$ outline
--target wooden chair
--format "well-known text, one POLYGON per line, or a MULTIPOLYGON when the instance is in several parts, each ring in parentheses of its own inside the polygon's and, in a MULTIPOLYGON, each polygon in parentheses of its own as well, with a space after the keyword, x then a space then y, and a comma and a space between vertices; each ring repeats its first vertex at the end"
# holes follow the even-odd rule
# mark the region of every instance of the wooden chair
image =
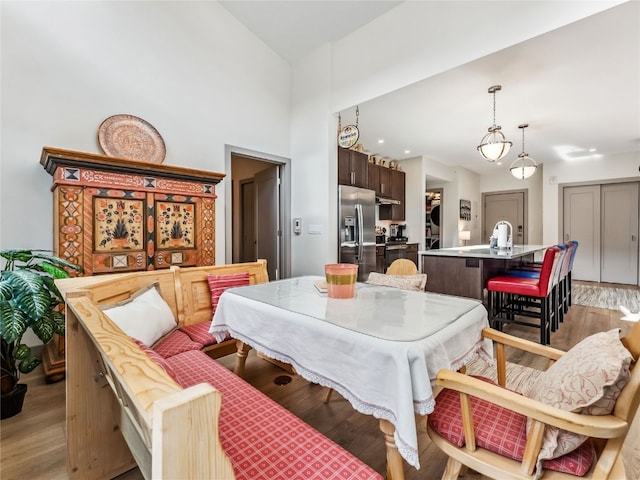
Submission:
POLYGON ((393 261, 387 269, 385 273, 388 275, 414 275, 419 273, 419 272, 414 262, 408 259, 399 258, 393 261))
MULTIPOLYGON (((612 413, 608 415, 586 415, 558 409, 504 388, 506 378, 505 345, 546 357, 552 363, 558 360, 565 352, 518 338, 487 328, 482 334, 493 341, 497 349, 497 361, 498 385, 456 372, 442 369, 438 374, 436 384, 443 388, 436 399, 436 410, 429 418, 427 432, 434 444, 449 456, 442 480, 456 479, 466 467, 492 478, 503 479, 531 479, 536 478, 534 473, 546 426, 553 426, 589 437, 593 449, 586 443, 578 448, 589 447, 589 455, 596 455, 584 478, 617 480, 626 478, 621 451, 640 402, 640 370, 637 366, 640 353, 640 322, 622 339, 622 343, 632 355, 631 376, 617 399, 612 413), (479 432, 485 427, 474 425, 479 423, 476 410, 481 402, 493 409, 491 414, 530 418, 531 424, 520 460, 516 460, 494 452, 494 448, 479 439, 479 432), (462 446, 457 446, 435 429, 441 430, 436 419, 439 401, 444 409, 447 404, 456 403, 457 419, 449 416, 444 422, 459 421, 464 441, 462 446)), ((548 464, 544 464, 540 480, 579 479, 575 475, 547 469, 548 464)), ((511 451, 507 453, 513 453, 514 447, 509 445, 506 436, 495 433, 511 451)))

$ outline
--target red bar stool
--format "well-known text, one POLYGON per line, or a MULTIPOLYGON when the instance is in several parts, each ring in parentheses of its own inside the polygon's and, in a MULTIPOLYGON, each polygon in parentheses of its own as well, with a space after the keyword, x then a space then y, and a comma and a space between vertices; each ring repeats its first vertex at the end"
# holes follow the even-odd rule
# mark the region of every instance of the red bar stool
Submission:
POLYGON ((557 310, 552 301, 552 293, 555 280, 558 276, 558 270, 560 263, 561 249, 556 246, 546 249, 538 278, 519 277, 506 274, 490 278, 487 283, 489 320, 494 329, 502 330, 503 324, 516 324, 533 327, 540 328, 540 343, 545 345, 550 343, 551 327, 556 320, 557 310), (539 324, 516 319, 519 316, 538 318, 539 324))
POLYGON ((574 240, 567 242, 573 245, 573 249, 571 253, 571 257, 569 263, 569 267, 566 279, 566 310, 567 312, 572 303, 572 270, 575 257, 579 245, 579 241, 574 240))

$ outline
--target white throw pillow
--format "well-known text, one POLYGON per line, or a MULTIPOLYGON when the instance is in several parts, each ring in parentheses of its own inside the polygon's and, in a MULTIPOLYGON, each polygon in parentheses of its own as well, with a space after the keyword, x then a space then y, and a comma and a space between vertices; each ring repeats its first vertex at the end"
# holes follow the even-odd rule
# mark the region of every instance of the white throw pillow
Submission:
POLYGON ((104 308, 103 312, 129 336, 151 346, 159 339, 177 327, 176 320, 170 307, 161 296, 155 283, 135 293, 130 299, 108 308, 104 308))
POLYGON ((403 275, 393 275, 383 274, 375 272, 371 272, 366 282, 366 283, 384 286, 394 287, 406 290, 419 291, 424 291, 427 279, 427 274, 403 275))

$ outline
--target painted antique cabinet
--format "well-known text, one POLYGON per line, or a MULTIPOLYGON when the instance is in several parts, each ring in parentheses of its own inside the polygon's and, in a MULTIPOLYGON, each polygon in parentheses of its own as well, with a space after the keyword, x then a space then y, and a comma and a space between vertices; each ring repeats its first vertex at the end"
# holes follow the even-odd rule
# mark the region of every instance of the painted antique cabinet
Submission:
MULTIPOLYGON (((84 268, 84 275, 93 275, 168 268, 173 265, 186 266, 214 265, 215 261, 215 186, 224 178, 224 174, 87 153, 45 147, 42 152, 40 163, 53 178, 54 254, 84 268)), ((45 373, 49 362, 43 357, 45 373)))

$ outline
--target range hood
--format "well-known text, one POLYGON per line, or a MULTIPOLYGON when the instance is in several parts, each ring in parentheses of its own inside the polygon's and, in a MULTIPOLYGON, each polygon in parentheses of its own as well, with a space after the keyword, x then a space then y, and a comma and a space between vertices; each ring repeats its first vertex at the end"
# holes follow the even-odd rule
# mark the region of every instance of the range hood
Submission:
POLYGON ((401 202, 398 200, 382 197, 376 196, 376 204, 383 205, 400 205, 401 202))

